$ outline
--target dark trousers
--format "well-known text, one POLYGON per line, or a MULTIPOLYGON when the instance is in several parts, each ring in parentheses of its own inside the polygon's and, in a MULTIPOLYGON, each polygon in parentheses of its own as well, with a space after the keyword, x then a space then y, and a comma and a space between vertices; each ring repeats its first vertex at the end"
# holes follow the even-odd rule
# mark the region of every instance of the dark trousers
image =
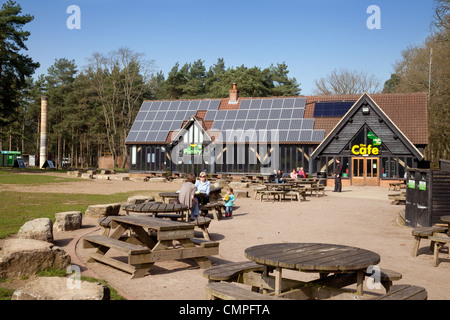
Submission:
POLYGON ((335 177, 335 184, 334 191, 337 192, 341 192, 342 188, 341 175, 337 176, 336 174, 335 177))
MULTIPOLYGON (((202 197, 199 202, 199 205, 204 205, 208 204, 210 200, 209 195, 202 197)), ((204 210, 201 212, 205 215, 209 214, 208 213, 208 210, 204 210)))

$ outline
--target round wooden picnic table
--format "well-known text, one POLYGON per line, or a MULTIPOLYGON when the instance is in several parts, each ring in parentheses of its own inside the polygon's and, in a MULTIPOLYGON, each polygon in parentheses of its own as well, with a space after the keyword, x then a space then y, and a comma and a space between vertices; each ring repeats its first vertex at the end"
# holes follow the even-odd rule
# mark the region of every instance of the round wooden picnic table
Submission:
POLYGON ((148 202, 146 203, 137 204, 129 205, 125 205, 121 208, 127 212, 127 215, 129 211, 130 212, 149 213, 156 217, 160 213, 175 213, 182 214, 189 211, 187 205, 181 204, 168 204, 160 202, 148 202))
POLYGON ((380 257, 377 253, 359 248, 341 245, 316 243, 279 243, 254 246, 245 250, 245 256, 249 259, 270 268, 275 268, 275 294, 281 294, 282 269, 287 269, 296 270, 304 272, 316 272, 320 274, 338 273, 357 272, 357 294, 362 295, 364 275, 368 267, 380 263, 380 257))

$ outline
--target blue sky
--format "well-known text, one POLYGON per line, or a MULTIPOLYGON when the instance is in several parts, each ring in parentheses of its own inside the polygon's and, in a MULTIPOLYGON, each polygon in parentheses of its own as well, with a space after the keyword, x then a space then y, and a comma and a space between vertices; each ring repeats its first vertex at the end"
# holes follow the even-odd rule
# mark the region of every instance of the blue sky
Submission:
POLYGON ((166 75, 177 61, 182 65, 202 58, 207 68, 223 57, 227 67, 246 66, 268 67, 272 64, 286 62, 292 76, 301 84, 302 94, 313 94, 314 80, 325 76, 335 69, 347 68, 372 73, 383 83, 388 79, 393 70, 393 65, 401 56, 401 51, 412 45, 421 44, 430 33, 430 24, 433 14, 433 0, 283 0, 279 1, 253 0, 230 1, 201 0, 18 0, 24 12, 35 16, 34 20, 24 28, 32 33, 28 42, 28 55, 41 64, 35 75, 44 74, 57 58, 73 59, 79 67, 95 52, 106 53, 125 46, 155 61, 157 71, 162 70, 166 75), (371 15, 366 12, 369 5, 378 5, 381 11, 381 29, 370 30, 365 23, 371 15), (66 12, 69 5, 78 5, 81 11, 81 29, 68 30, 66 23, 71 14, 66 12))

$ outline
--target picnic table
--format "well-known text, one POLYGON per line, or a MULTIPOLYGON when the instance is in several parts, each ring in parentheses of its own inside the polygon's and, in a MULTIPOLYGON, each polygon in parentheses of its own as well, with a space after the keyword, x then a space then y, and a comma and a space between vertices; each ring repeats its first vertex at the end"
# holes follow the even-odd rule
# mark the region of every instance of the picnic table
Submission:
POLYGON ((126 211, 127 215, 131 212, 147 213, 152 215, 157 218, 158 214, 173 213, 177 214, 187 222, 189 218, 189 209, 187 205, 181 204, 168 204, 160 202, 147 202, 146 203, 123 205, 122 209, 126 211))
MULTIPOLYGON (((281 295, 283 280, 282 275, 284 269, 296 270, 303 272, 317 272, 323 280, 329 273, 342 274, 349 273, 356 276, 356 295, 363 295, 363 282, 367 267, 380 263, 380 257, 377 253, 363 249, 347 246, 331 244, 311 243, 279 243, 254 246, 245 250, 245 256, 249 259, 264 266, 266 276, 271 270, 275 270, 275 295, 281 295)), ((335 283, 335 278, 330 281, 330 284, 335 283)), ((351 279, 349 284, 354 283, 351 279)), ((285 291, 290 288, 283 288, 285 291)))
POLYGON ((211 266, 211 263, 207 256, 219 254, 219 243, 197 239, 194 239, 194 225, 187 223, 139 215, 134 215, 130 216, 117 216, 111 217, 112 225, 111 231, 108 236, 102 235, 92 235, 83 237, 84 248, 96 248, 97 250, 90 255, 90 259, 107 264, 116 268, 132 274, 132 278, 143 277, 154 263, 165 260, 186 259, 190 258, 194 259, 201 268, 207 268, 211 266), (127 263, 106 255, 111 248, 113 251, 120 251, 127 254, 127 263))
MULTIPOLYGON (((433 234, 433 235, 427 238, 431 240, 431 244, 434 248, 433 247, 434 255, 434 264, 433 264, 436 268, 439 264, 439 250, 445 245, 450 245, 450 215, 446 215, 448 216, 441 216, 441 221, 446 222, 448 223, 447 232, 445 233, 440 233, 438 232, 433 234)), ((449 258, 450 256, 450 250, 449 252, 449 258)))

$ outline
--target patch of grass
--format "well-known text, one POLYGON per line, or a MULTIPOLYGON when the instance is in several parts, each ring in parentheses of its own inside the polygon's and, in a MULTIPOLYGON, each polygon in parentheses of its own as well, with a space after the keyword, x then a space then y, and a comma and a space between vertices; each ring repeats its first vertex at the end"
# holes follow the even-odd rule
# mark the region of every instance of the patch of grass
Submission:
POLYGON ((0 301, 3 300, 11 300, 13 294, 15 290, 13 289, 4 288, 0 287, 0 301))
POLYGON ((123 202, 130 196, 138 193, 135 192, 121 193, 110 195, 74 194, 40 193, 5 191, 0 191, 0 239, 4 238, 19 231, 20 227, 26 222, 33 219, 46 217, 55 222, 55 214, 59 212, 72 211, 79 211, 84 213, 89 205, 123 202))
POLYGON ((71 178, 65 178, 53 176, 45 175, 45 173, 37 175, 24 174, 20 172, 3 170, 0 170, 0 185, 4 184, 25 185, 33 185, 53 183, 59 183, 68 182, 81 181, 79 179, 71 178))

